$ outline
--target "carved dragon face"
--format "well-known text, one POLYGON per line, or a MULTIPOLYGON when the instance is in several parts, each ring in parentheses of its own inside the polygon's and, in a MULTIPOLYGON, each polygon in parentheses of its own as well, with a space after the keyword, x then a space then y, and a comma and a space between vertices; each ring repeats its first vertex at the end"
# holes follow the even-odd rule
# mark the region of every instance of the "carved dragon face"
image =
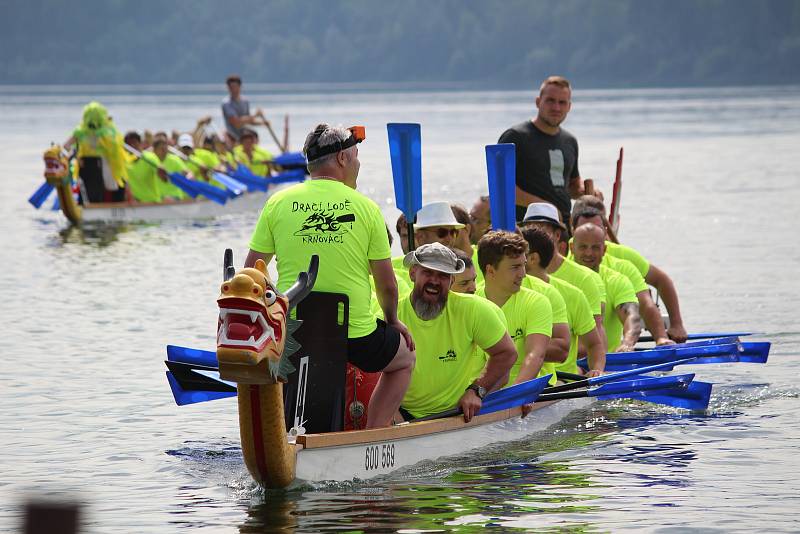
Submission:
POLYGON ((220 309, 217 338, 217 356, 222 378, 242 383, 257 384, 272 383, 276 381, 285 381, 288 361, 284 353, 285 344, 289 333, 287 327, 288 299, 277 292, 267 272, 266 264, 258 259, 254 268, 244 268, 222 284, 221 293, 217 301, 220 309))
POLYGON ((68 176, 68 170, 69 166, 68 159, 62 153, 61 147, 57 145, 53 145, 45 151, 43 156, 45 164, 44 176, 51 184, 56 185, 68 176))

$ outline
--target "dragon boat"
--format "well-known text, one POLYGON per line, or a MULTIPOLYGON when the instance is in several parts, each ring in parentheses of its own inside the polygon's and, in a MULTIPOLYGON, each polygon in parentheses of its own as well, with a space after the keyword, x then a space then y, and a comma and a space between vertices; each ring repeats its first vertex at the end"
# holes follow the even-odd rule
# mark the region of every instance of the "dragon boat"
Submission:
POLYGON ((546 389, 548 376, 505 388, 488 395, 479 414, 468 423, 456 411, 380 429, 344 431, 342 425, 346 409, 358 418, 365 409, 356 396, 346 393, 347 296, 312 291, 318 267, 316 257, 285 294, 278 293, 263 261, 235 273, 231 250, 225 251, 224 274, 218 300, 219 314, 216 352, 173 346, 167 346, 167 379, 178 406, 237 396, 242 451, 246 467, 255 481, 267 488, 289 488, 306 482, 363 480, 388 475, 424 461, 452 456, 492 444, 516 440, 551 427, 572 412, 598 399, 635 398, 695 410, 706 409, 712 385, 692 380, 694 375, 652 377, 644 374, 650 371, 668 371, 679 365, 734 362, 766 362, 770 343, 741 343, 737 336, 721 337, 671 347, 608 355, 609 367, 620 371, 546 389), (532 411, 523 419, 520 405, 534 402, 532 411))
POLYGON ((78 199, 79 186, 72 176, 68 159, 59 146, 52 146, 44 153, 45 169, 45 182, 29 200, 35 207, 39 207, 55 189, 57 195, 53 203, 53 210, 60 210, 70 222, 77 225, 83 222, 151 222, 175 220, 207 219, 229 214, 261 209, 268 198, 285 183, 301 181, 305 178, 304 166, 289 169, 280 175, 268 178, 244 176, 250 180, 241 190, 236 190, 235 194, 220 189, 222 200, 215 196, 216 201, 208 198, 202 191, 193 198, 171 202, 147 203, 133 201, 111 202, 88 202, 85 195, 78 199))

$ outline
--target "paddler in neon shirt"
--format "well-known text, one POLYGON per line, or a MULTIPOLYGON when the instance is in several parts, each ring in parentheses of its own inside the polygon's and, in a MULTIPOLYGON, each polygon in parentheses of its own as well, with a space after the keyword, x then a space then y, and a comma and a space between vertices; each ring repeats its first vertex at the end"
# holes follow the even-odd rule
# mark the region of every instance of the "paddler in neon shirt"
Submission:
POLYGON ((167 140, 157 134, 152 146, 152 152, 157 158, 159 166, 157 173, 161 180, 158 188, 163 200, 165 198, 177 200, 185 199, 187 196, 182 190, 170 182, 168 174, 177 173, 184 175, 188 174, 189 170, 183 161, 176 155, 169 153, 167 140))
POLYGON ((463 272, 454 275, 454 282, 451 291, 459 293, 474 294, 477 288, 476 278, 477 279, 476 267, 473 261, 472 256, 458 249, 452 249, 458 258, 464 262, 464 268, 463 272))
POLYGON ((360 166, 357 146, 365 137, 364 127, 356 126, 348 129, 321 123, 306 136, 303 152, 307 156, 310 179, 277 192, 266 202, 251 238, 245 266, 253 266, 258 258, 268 263, 275 255, 277 262, 278 290, 286 291, 300 272, 307 269, 312 254, 318 255, 320 266, 314 290, 348 295, 349 315, 347 351, 348 361, 366 372, 383 372, 369 405, 367 428, 389 426, 408 386, 415 359, 413 339, 397 314, 397 283, 390 262, 390 250, 385 223, 378 204, 356 190, 360 166), (378 320, 370 310, 371 291, 369 277, 372 273, 384 320, 378 320))
MULTIPOLYGON (((639 312, 647 328, 651 333, 657 345, 667 345, 676 343, 668 338, 659 310, 652 298, 647 284, 637 268, 627 260, 615 257, 605 252, 602 260, 602 264, 625 276, 631 283, 639 303, 639 312)), ((606 230, 604 218, 599 210, 587 206, 573 212, 573 226, 577 227, 586 223, 591 223, 606 230)), ((608 242, 606 240, 606 251, 608 242)))
MULTIPOLYGON (((557 248, 547 268, 548 274, 565 281, 573 285, 582 291, 588 302, 601 340, 605 343, 606 337, 603 322, 606 301, 605 286, 598 273, 575 262, 558 253, 557 248)), ((530 227, 536 228, 546 233, 557 247, 562 235, 566 235, 566 228, 560 220, 558 210, 552 205, 548 203, 533 203, 528 206, 524 219, 520 223, 521 228, 530 227)), ((608 347, 604 347, 604 352, 608 352, 608 347)))
POLYGON ((607 345, 614 352, 624 352, 633 351, 641 333, 642 323, 639 313, 638 299, 630 282, 626 277, 601 264, 605 251, 605 232, 603 228, 591 223, 586 223, 575 229, 573 240, 570 246, 576 262, 597 272, 603 280, 606 291, 606 306, 604 316, 604 323, 607 345))
POLYGON ((556 250, 549 235, 537 228, 527 227, 522 230, 522 235, 528 243, 529 249, 526 270, 529 276, 534 276, 556 288, 562 296, 566 304, 570 336, 570 347, 566 361, 556 364, 555 370, 576 374, 580 372, 577 362, 579 345, 583 346, 588 356, 589 370, 586 375, 592 377, 601 375, 605 366, 605 344, 598 331, 587 300, 583 293, 573 285, 547 273, 547 269, 556 250))
POLYGON ((71 137, 64 143, 64 149, 69 150, 73 145, 77 145, 77 158, 78 172, 82 182, 81 197, 84 202, 119 202, 125 200, 125 184, 127 180, 127 157, 124 149, 122 136, 117 130, 105 107, 93 100, 84 107, 81 122, 74 130, 71 137))
POLYGON ((127 164, 128 182, 128 189, 135 200, 144 203, 160 203, 162 198, 160 185, 161 181, 156 172, 158 161, 157 157, 150 151, 142 152, 142 140, 140 135, 133 130, 125 134, 124 142, 141 153, 141 157, 137 157, 130 153, 127 164))
POLYGON ((480 409, 484 395, 507 383, 509 371, 517 358, 516 347, 507 332, 500 310, 488 300, 474 295, 451 292, 454 275, 463 271, 464 266, 452 250, 439 243, 431 243, 419 247, 405 256, 405 262, 414 285, 412 293, 398 303, 398 316, 408 327, 417 345, 417 359, 410 384, 401 404, 401 413, 404 418, 425 416, 460 406, 467 423, 480 409), (481 348, 488 356, 488 362, 476 349, 481 348))
POLYGON ((203 148, 194 149, 194 141, 191 134, 185 133, 179 136, 176 144, 181 153, 187 158, 185 164, 191 174, 192 178, 196 180, 203 180, 217 187, 224 189, 224 185, 213 178, 213 171, 218 170, 224 170, 219 157, 213 152, 203 148))
MULTIPOLYGON (((455 219, 449 203, 445 201, 437 201, 423 205, 418 211, 415 217, 414 228, 414 240, 417 247, 424 244, 440 243, 446 247, 452 248, 459 231, 465 226, 455 219)), ((400 277, 402 272, 408 270, 404 263, 404 256, 392 258, 393 267, 400 277)), ((403 236, 404 232, 400 232, 401 246, 403 245, 403 236)), ((409 247, 406 234, 405 239, 405 247, 409 247)), ((398 229, 401 222, 398 220, 398 229)))
POLYGON ((245 165, 255 175, 264 177, 270 175, 269 163, 273 158, 270 152, 258 145, 258 135, 253 129, 243 128, 240 137, 241 144, 235 146, 233 152, 233 157, 236 163, 245 165))
POLYGON ((606 248, 606 254, 615 257, 627 260, 634 264, 644 278, 646 283, 656 288, 667 309, 669 320, 669 326, 666 332, 669 338, 678 343, 686 342, 687 334, 683 323, 677 291, 671 277, 663 270, 651 263, 636 250, 629 246, 608 240, 608 223, 605 212, 605 207, 602 200, 593 196, 585 195, 577 199, 573 208, 573 212, 586 206, 598 209, 601 213, 607 233, 606 248))
MULTIPOLYGON (((479 268, 484 272, 484 283, 479 285, 476 294, 489 300, 502 310, 508 332, 515 345, 517 359, 510 371, 508 385, 522 382, 552 373, 551 384, 555 384, 554 363, 548 359, 548 346, 553 326, 553 315, 549 300, 545 296, 524 287, 522 282, 527 276, 526 267, 528 244, 519 234, 503 231, 493 231, 484 235, 478 243, 479 268)), ((566 354, 559 361, 565 360, 566 354)))

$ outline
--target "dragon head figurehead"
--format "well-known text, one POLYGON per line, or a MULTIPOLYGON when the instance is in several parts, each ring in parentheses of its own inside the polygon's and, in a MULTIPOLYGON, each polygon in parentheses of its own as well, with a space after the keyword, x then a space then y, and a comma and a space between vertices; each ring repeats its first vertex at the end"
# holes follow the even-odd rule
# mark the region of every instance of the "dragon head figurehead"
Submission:
POLYGON ((44 176, 49 183, 53 185, 58 185, 69 177, 69 163, 68 159, 64 153, 62 147, 58 145, 53 145, 45 151, 43 156, 45 164, 44 176))
POLYGON ((232 255, 228 266, 228 257, 226 253, 226 273, 217 302, 220 310, 217 338, 217 356, 220 374, 223 379, 245 384, 264 384, 288 381, 287 377, 294 369, 289 360, 290 356, 299 349, 299 344, 292 338, 292 334, 300 325, 300 321, 289 318, 290 311, 312 288, 315 276, 317 260, 312 260, 313 275, 303 272, 285 295, 278 292, 269 276, 265 262, 259 259, 253 267, 245 268, 233 274, 232 255))

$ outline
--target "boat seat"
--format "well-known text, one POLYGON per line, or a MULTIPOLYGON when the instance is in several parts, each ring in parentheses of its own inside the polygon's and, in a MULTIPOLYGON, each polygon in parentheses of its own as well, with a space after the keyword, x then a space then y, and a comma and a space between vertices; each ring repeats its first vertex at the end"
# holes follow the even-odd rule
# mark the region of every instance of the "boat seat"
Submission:
POLYGON ((345 404, 345 385, 347 358, 349 303, 347 295, 313 291, 296 306, 296 317, 303 322, 293 336, 302 347, 289 358, 297 371, 290 374, 284 388, 284 409, 287 430, 301 425, 307 433, 322 433, 342 430, 345 404))

